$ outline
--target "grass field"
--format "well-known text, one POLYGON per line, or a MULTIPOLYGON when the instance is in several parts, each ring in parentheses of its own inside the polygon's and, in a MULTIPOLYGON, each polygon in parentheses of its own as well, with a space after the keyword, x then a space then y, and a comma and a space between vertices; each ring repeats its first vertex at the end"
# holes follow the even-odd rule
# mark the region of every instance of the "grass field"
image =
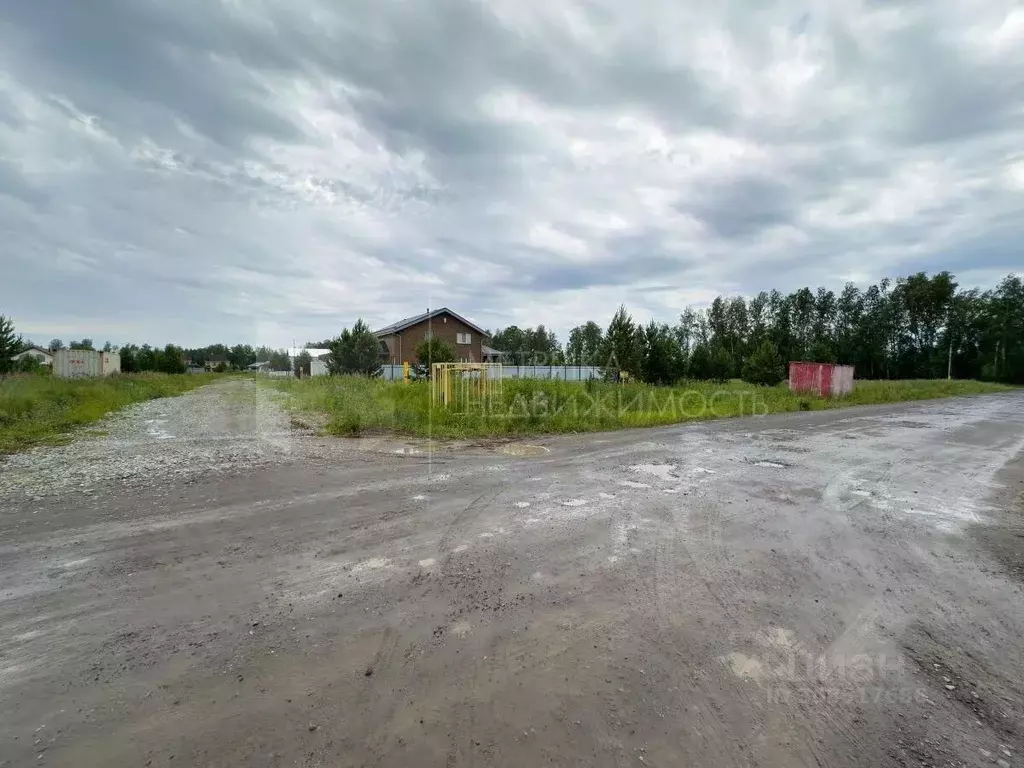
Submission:
POLYGON ((214 380, 216 375, 185 375, 139 374, 97 379, 63 379, 46 376, 25 375, 0 378, 0 454, 13 452, 44 443, 56 441, 73 429, 99 420, 109 413, 140 401, 177 395, 214 380))
POLYGON ((494 437, 550 433, 581 432, 662 425, 692 421, 803 410, 813 410, 1006 391, 1012 387, 973 381, 922 380, 918 381, 857 381, 853 395, 830 399, 793 395, 784 384, 774 387, 757 387, 738 381, 722 384, 700 381, 669 388, 635 384, 621 385, 603 382, 584 383, 536 380, 504 380, 501 395, 489 403, 473 403, 447 409, 430 406, 429 382, 396 383, 355 377, 320 377, 301 380, 273 380, 267 383, 291 395, 286 404, 294 411, 307 414, 329 434, 353 436, 386 432, 434 437, 494 437))

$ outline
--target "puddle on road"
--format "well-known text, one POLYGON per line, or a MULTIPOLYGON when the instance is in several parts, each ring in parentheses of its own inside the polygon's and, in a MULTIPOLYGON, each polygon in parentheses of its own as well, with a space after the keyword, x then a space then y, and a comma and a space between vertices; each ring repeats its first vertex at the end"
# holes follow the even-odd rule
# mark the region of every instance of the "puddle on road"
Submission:
POLYGON ((158 439, 175 439, 174 435, 169 433, 163 426, 167 423, 168 419, 149 419, 145 421, 147 426, 146 431, 148 436, 158 439))
POLYGON ((641 464, 630 466, 630 471, 651 475, 666 481, 674 479, 677 477, 675 473, 676 465, 672 464, 641 464))
POLYGON ((523 444, 515 443, 501 446, 498 450, 503 454, 516 457, 538 457, 546 455, 550 453, 550 449, 544 446, 532 444, 523 444))
POLYGON ((747 462, 755 466, 777 469, 786 469, 791 467, 792 465, 786 462, 781 461, 777 459, 768 459, 763 458, 759 459, 748 459, 747 462))

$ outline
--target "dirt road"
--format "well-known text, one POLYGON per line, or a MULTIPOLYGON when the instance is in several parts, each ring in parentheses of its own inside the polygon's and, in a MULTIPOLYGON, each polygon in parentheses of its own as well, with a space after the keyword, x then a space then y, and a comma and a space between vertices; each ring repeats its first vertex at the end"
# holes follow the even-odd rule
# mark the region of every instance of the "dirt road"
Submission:
POLYGON ((514 457, 486 448, 450 449, 432 456, 396 445, 331 442, 294 432, 264 391, 234 383, 139 407, 107 425, 108 436, 28 455, 0 467, 0 764, 76 766, 685 766, 1020 765, 1024 751, 1024 462, 1024 393, 825 413, 795 414, 677 428, 538 440, 547 450, 514 457))

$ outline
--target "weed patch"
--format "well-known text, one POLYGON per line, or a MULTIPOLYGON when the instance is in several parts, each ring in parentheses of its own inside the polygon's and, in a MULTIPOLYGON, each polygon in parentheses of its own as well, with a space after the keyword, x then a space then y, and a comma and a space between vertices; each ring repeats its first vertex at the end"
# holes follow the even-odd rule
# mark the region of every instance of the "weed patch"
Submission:
MULTIPOLYGON (((68 432, 97 421, 109 414, 137 402, 178 395, 219 378, 215 375, 187 375, 137 374, 91 379, 69 379, 32 375, 13 376, 0 379, 0 454, 22 450, 40 444, 59 442, 66 438, 68 432)), ((91 430, 90 434, 103 434, 98 430, 91 430)))
POLYGON ((785 384, 773 387, 756 386, 737 381, 720 384, 704 381, 685 382, 673 387, 591 381, 585 383, 545 380, 505 379, 500 396, 462 409, 432 407, 428 381, 406 383, 347 376, 270 380, 265 383, 291 395, 286 405, 293 410, 322 416, 327 434, 351 436, 389 432, 446 438, 509 437, 534 434, 582 432, 662 425, 721 418, 824 409, 1006 391, 1012 387, 973 381, 857 381, 853 394, 835 399, 792 394, 785 384))

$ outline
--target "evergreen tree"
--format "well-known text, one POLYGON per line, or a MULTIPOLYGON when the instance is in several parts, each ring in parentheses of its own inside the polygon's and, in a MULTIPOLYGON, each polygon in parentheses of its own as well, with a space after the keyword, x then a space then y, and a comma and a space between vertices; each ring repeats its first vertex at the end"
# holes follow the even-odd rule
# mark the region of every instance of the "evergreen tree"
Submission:
POLYGON ((311 373, 312 357, 309 352, 304 350, 294 358, 293 369, 297 378, 309 377, 311 373))
POLYGON ((640 373, 642 380, 648 383, 662 385, 670 385, 682 375, 680 351, 677 340, 667 324, 658 324, 652 320, 641 333, 643 340, 643 360, 640 373))
POLYGON ((602 362, 606 375, 614 376, 623 371, 634 377, 640 372, 642 361, 642 345, 637 326, 622 304, 613 317, 606 332, 602 354, 602 362))
POLYGON ((784 377, 784 368, 782 360, 773 342, 766 338, 755 350, 744 364, 742 376, 746 382, 758 385, 773 386, 779 383, 784 377))
POLYGON ((456 361, 456 352, 452 345, 437 337, 422 340, 416 349, 416 356, 418 361, 416 369, 417 375, 429 378, 432 374, 432 364, 437 363, 450 363, 456 361))
POLYGON ((731 378, 734 365, 734 361, 728 350, 722 345, 716 343, 710 348, 709 367, 709 378, 714 381, 720 383, 725 383, 731 378))
POLYGON ((690 356, 687 367, 687 374, 689 378, 699 380, 707 380, 712 378, 712 368, 710 351, 706 343, 698 343, 693 349, 690 356))
POLYGON ((365 322, 360 317, 351 329, 343 329, 339 337, 330 344, 330 351, 326 361, 329 372, 333 375, 342 374, 353 374, 374 376, 380 373, 382 356, 380 341, 365 322))
POLYGON ((16 364, 10 359, 22 351, 23 345, 21 337, 15 334, 13 321, 4 315, 0 315, 0 374, 10 373, 16 364))

